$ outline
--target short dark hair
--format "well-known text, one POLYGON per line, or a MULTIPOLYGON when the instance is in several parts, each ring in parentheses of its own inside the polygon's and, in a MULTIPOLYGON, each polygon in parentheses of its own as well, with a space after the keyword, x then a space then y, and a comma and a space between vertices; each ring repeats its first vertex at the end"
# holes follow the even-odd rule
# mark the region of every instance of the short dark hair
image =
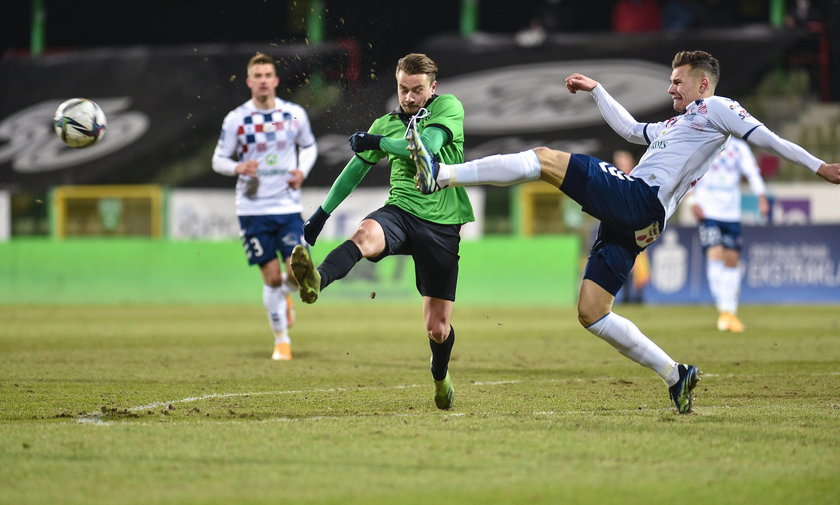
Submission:
POLYGON ((693 69, 699 69, 713 82, 713 86, 719 82, 720 76, 720 66, 718 60, 708 53, 704 51, 697 50, 695 51, 682 51, 677 53, 674 58, 672 64, 672 68, 676 68, 684 65, 689 65, 693 69))
POLYGON ((275 67, 276 72, 276 65, 272 57, 258 51, 248 62, 246 69, 247 72, 252 66, 260 64, 269 64, 275 67))
POLYGON ((429 76, 431 82, 435 81, 438 70, 437 64, 425 54, 415 53, 411 53, 399 59, 397 65, 395 74, 401 70, 410 75, 425 74, 429 76))

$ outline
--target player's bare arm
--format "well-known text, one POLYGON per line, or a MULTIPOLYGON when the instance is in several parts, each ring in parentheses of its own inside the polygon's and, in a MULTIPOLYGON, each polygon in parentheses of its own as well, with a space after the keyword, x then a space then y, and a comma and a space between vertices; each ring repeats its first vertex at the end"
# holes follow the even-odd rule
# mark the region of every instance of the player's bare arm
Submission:
POLYGON ((600 84, 598 82, 581 74, 576 73, 567 77, 565 81, 566 86, 570 93, 575 94, 579 91, 591 91, 600 84))
POLYGON ((289 186, 293 189, 298 189, 302 186, 304 179, 304 175, 302 171, 298 170, 289 170, 289 178, 288 182, 289 186))
POLYGON ((702 208, 700 205, 695 203, 691 207, 692 212, 696 219, 701 220, 703 220, 705 216, 704 215, 702 208))
POLYGON ((821 165, 816 174, 828 182, 834 184, 840 184, 840 163, 834 163, 832 164, 825 164, 821 165))

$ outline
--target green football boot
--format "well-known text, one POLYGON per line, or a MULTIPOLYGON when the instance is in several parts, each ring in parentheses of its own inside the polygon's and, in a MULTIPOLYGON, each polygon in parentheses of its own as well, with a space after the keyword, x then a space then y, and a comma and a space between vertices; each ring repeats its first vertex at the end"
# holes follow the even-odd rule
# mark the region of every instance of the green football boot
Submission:
POLYGON ((292 252, 291 259, 291 267, 294 275, 299 285, 299 294, 302 301, 309 304, 314 303, 317 299, 319 295, 321 278, 320 274, 313 264, 308 249, 302 245, 296 245, 292 252))
POLYGON ((434 380, 435 388, 435 394, 434 398, 436 406, 440 409, 447 410, 451 408, 454 401, 454 397, 455 393, 449 372, 448 372, 443 380, 434 380))

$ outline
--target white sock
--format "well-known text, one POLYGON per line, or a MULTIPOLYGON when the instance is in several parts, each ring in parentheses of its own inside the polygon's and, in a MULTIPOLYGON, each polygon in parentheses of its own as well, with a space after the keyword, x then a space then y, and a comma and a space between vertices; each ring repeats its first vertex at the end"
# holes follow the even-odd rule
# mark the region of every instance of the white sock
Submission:
POLYGON ((734 314, 737 312, 739 291, 741 278, 741 273, 739 267, 728 267, 724 266, 721 273, 720 300, 720 310, 734 314))
POLYGON ((286 330, 283 330, 283 331, 279 333, 275 333, 275 345, 282 343, 291 343, 290 337, 288 335, 286 330))
POLYGON ((275 335, 285 334, 287 329, 286 312, 286 302, 284 289, 280 287, 275 288, 264 284, 263 291, 263 301, 268 317, 271 328, 275 335))
POLYGON ((720 295, 721 291, 722 273, 724 268, 724 264, 722 260, 708 260, 706 269, 708 285, 709 285, 710 291, 715 301, 716 307, 718 311, 722 311, 721 304, 721 297, 720 295))
POLYGON ((498 186, 508 186, 528 181, 539 180, 541 171, 539 159, 535 151, 529 150, 518 153, 490 156, 460 164, 448 165, 441 164, 437 179, 438 183, 441 187, 454 186, 467 186, 487 184, 498 186))
POLYGON ((281 274, 282 278, 282 282, 281 287, 284 291, 284 296, 295 292, 299 290, 299 288, 297 284, 291 280, 291 276, 284 272, 281 274))
POLYGON ((641 365, 650 369, 662 378, 669 387, 678 381, 677 363, 673 360, 660 348, 640 331, 636 325, 629 320, 611 312, 597 322, 585 328, 589 331, 612 345, 618 352, 641 365))

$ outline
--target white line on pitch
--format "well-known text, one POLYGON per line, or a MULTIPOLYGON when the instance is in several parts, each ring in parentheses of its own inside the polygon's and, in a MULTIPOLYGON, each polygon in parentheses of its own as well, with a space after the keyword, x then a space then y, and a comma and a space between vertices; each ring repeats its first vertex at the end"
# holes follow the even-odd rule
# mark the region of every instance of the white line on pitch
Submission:
MULTIPOLYGON (((428 387, 428 384, 410 384, 406 385, 347 388, 340 387, 293 390, 248 392, 240 393, 213 393, 174 400, 155 402, 140 406, 130 407, 124 410, 131 412, 135 412, 182 403, 188 403, 213 399, 256 396, 341 392, 381 390, 395 390, 428 387)), ((490 386, 520 384, 527 382, 534 383, 559 383, 605 381, 619 380, 615 377, 595 377, 588 378, 541 379, 528 381, 519 380, 475 381, 467 384, 475 386, 490 386)), ((80 416, 76 419, 79 423, 102 424, 110 424, 102 419, 108 417, 107 413, 94 412, 90 414, 80 416)), ((730 377, 751 377, 772 376, 781 374, 722 374, 704 373, 702 377, 707 378, 730 377)), ((833 376, 840 375, 840 371, 804 374, 811 376, 833 376)), ((535 415, 560 414, 552 412, 536 412, 535 415)), ((641 377, 630 377, 621 379, 638 380, 647 380, 641 377)), ((316 417, 302 419, 316 419, 316 417)), ((298 418, 288 418, 293 420, 298 418)))

